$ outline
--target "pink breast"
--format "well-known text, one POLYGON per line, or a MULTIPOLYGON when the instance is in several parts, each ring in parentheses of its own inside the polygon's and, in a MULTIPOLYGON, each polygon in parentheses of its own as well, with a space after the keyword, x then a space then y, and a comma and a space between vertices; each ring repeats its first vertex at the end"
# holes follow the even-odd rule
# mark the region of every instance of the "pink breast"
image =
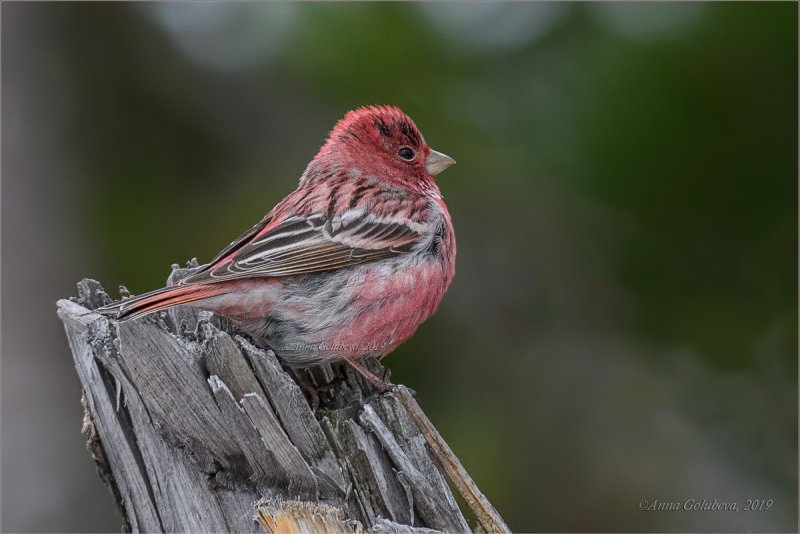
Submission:
POLYGON ((353 306, 364 307, 364 311, 356 315, 348 326, 342 329, 333 336, 333 345, 344 348, 349 354, 331 354, 337 357, 355 357, 365 355, 384 356, 408 339, 426 319, 435 312, 449 284, 449 280, 444 274, 440 264, 432 262, 387 276, 376 270, 367 274, 362 285, 351 301, 353 306))

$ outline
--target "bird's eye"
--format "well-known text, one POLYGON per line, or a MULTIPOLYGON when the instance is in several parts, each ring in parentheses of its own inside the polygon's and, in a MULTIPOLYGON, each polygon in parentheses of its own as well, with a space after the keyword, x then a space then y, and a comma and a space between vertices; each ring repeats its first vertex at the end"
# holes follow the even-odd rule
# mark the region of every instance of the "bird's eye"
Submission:
POLYGON ((414 159, 416 154, 414 150, 409 147, 405 146, 398 149, 398 154, 403 160, 410 161, 414 159))

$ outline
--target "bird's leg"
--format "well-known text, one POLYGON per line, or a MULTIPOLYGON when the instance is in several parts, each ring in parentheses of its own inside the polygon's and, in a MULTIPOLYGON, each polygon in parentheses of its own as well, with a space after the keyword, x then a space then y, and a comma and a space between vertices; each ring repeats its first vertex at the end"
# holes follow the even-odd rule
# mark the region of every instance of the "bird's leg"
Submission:
POLYGON ((307 373, 307 369, 299 368, 290 368, 291 371, 295 378, 297 384, 306 397, 313 412, 316 412, 320 404, 319 393, 316 385, 309 379, 309 375, 307 373))
POLYGON ((344 360, 365 378, 376 387, 380 393, 389 389, 389 384, 373 373, 355 359, 345 358, 344 360))

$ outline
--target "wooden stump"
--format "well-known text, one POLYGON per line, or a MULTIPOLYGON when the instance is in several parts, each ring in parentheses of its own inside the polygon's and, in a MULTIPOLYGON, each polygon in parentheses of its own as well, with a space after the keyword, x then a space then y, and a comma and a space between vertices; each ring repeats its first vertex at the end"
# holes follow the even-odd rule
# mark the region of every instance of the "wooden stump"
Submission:
MULTIPOLYGON (((479 491, 405 386, 395 386, 379 395, 366 380, 346 366, 320 366, 311 370, 286 370, 272 352, 258 348, 223 319, 184 306, 137 320, 120 323, 90 311, 111 300, 96 281, 84 280, 78 284, 79 297, 58 302, 58 313, 64 324, 82 386, 85 410, 84 433, 100 474, 112 490, 124 517, 124 530, 154 532, 244 532, 266 530, 272 532, 460 532, 468 531, 509 532, 504 521, 479 491), (451 492, 451 485, 462 498, 473 525, 469 524, 451 492)), ((380 375, 384 371, 376 361, 369 368, 380 375)))

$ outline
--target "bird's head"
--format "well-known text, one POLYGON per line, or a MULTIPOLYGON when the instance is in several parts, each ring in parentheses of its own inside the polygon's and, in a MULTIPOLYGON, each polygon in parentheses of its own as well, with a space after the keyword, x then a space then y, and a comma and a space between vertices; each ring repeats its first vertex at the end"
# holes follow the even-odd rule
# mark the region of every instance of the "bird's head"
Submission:
POLYGON ((360 174, 372 175, 387 182, 413 189, 433 182, 433 177, 456 162, 452 158, 430 148, 412 120, 396 106, 366 106, 349 112, 335 125, 325 144, 315 158, 314 162, 350 166, 355 167, 360 174))

